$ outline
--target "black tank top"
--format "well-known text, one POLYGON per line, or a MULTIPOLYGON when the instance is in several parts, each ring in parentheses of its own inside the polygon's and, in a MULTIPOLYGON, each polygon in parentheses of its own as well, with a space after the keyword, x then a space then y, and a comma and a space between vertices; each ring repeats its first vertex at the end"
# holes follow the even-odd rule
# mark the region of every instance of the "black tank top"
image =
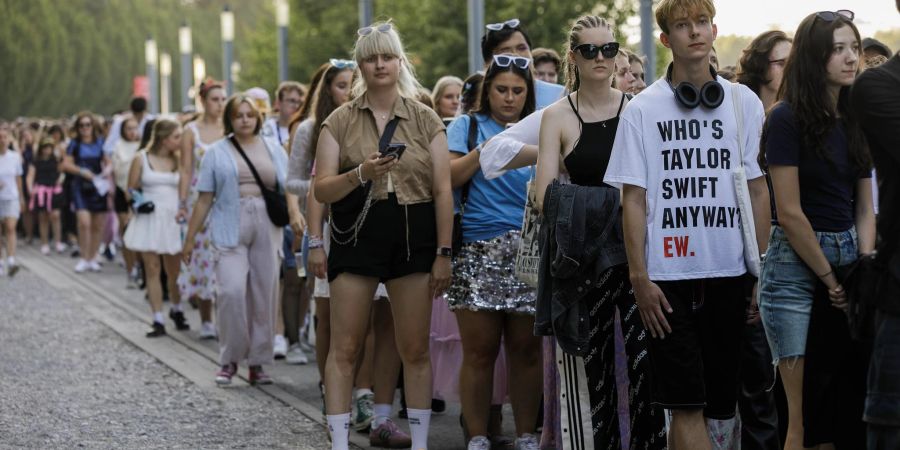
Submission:
POLYGON ((625 95, 623 94, 615 117, 603 121, 588 123, 583 121, 572 101, 571 96, 567 96, 570 105, 581 125, 581 134, 572 151, 565 157, 564 162, 572 183, 583 186, 605 186, 603 180, 610 158, 620 114, 624 103, 625 95))
POLYGON ((54 186, 58 179, 59 175, 57 159, 51 157, 50 159, 44 160, 35 160, 31 163, 35 166, 35 178, 34 183, 38 185, 47 186, 54 186))

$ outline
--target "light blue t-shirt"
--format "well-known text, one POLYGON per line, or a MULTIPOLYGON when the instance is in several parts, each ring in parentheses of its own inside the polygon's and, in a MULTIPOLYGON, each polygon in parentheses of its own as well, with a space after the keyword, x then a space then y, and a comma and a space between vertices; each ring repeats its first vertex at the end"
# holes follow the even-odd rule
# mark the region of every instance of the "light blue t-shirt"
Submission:
MULTIPOLYGON (((531 169, 527 167, 509 171, 497 178, 488 181, 480 168, 472 178, 468 199, 464 212, 462 224, 464 243, 487 240, 494 238, 512 230, 519 230, 522 225, 526 200, 527 184, 531 176, 531 169)), ((468 153, 467 141, 470 119, 468 115, 457 117, 447 128, 449 151, 464 154, 468 153)), ((477 145, 504 130, 503 126, 486 115, 476 113, 477 127, 477 145)), ((456 209, 458 211, 461 189, 454 189, 456 209)))
POLYGON ((546 82, 539 80, 535 80, 535 93, 536 109, 540 110, 548 106, 563 97, 565 88, 561 85, 546 82))

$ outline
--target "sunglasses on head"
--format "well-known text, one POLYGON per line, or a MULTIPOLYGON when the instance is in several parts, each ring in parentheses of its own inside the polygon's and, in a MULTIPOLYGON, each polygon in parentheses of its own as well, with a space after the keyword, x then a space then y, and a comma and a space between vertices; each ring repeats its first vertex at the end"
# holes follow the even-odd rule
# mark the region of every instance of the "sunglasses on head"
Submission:
POLYGON ((578 52, 586 59, 595 59, 598 54, 602 54, 604 58, 614 58, 618 53, 620 45, 618 42, 610 42, 599 46, 587 43, 578 45, 572 48, 572 50, 578 52))
POLYGON ((843 9, 842 10, 832 11, 821 11, 816 13, 817 17, 827 22, 831 22, 839 18, 843 18, 850 21, 854 21, 855 13, 849 10, 843 9))
POLYGON ((520 24, 520 20, 516 18, 503 22, 487 24, 485 28, 491 31, 499 31, 505 28, 517 28, 520 24))
POLYGON ((331 58, 329 61, 331 65, 339 69, 344 69, 346 68, 355 69, 357 65, 356 61, 343 59, 331 58))
POLYGON ((521 69, 527 69, 531 63, 531 59, 523 57, 507 55, 493 55, 493 61, 497 66, 505 68, 510 66, 511 64, 521 69))
POLYGON ((392 27, 392 23, 386 23, 380 25, 376 27, 369 26, 358 29, 357 33, 360 36, 367 36, 371 34, 375 31, 381 32, 382 33, 386 33, 390 31, 392 27))

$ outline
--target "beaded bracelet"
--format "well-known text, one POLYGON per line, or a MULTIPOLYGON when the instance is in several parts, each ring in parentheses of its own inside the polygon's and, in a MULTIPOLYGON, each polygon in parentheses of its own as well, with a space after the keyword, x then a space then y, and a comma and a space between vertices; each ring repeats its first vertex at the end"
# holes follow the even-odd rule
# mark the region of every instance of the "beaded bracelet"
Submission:
POLYGON ((362 164, 361 164, 357 166, 356 170, 356 174, 361 185, 365 184, 367 180, 362 176, 362 171, 361 173, 362 168, 362 164))

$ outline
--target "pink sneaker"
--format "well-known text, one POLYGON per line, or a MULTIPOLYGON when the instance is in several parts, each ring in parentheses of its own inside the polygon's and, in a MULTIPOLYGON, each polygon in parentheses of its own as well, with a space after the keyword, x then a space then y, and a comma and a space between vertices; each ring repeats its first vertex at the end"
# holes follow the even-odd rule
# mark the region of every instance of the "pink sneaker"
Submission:
POLYGON ((401 430, 392 420, 388 419, 376 428, 372 428, 369 434, 370 445, 374 447, 393 448, 408 448, 412 445, 410 436, 401 430))
POLYGON ((228 363, 230 364, 223 365, 220 369, 216 374, 215 380, 218 385, 231 385, 232 377, 237 373, 238 367, 236 363, 228 363))
POLYGON ((270 376, 263 371, 262 366, 257 365, 255 366, 249 366, 249 381, 251 385, 266 385, 273 384, 273 381, 270 376))

